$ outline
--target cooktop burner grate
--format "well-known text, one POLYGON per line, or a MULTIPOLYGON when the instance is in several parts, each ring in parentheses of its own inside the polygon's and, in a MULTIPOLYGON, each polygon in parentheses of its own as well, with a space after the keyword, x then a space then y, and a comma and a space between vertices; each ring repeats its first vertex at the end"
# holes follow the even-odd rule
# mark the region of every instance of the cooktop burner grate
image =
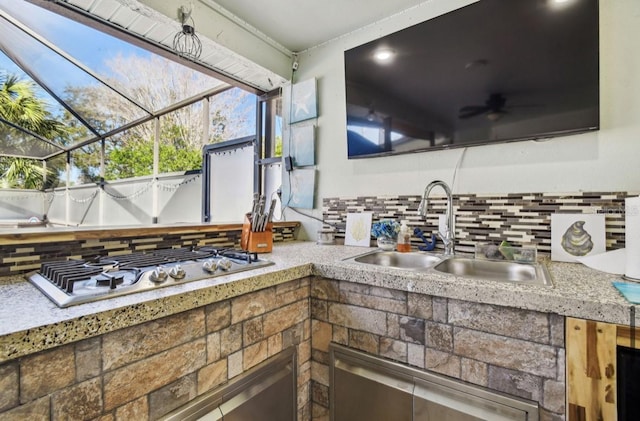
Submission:
POLYGON ((116 256, 106 256, 99 259, 98 264, 104 264, 115 263, 119 264, 121 268, 141 268, 160 265, 168 263, 179 262, 193 261, 210 257, 214 255, 213 253, 195 251, 188 249, 162 249, 149 252, 140 252, 116 256))
POLYGON ((274 263, 258 258, 257 254, 231 249, 219 249, 206 246, 197 249, 189 248, 165 249, 147 251, 115 256, 104 256, 91 261, 81 260, 71 260, 42 263, 40 271, 29 274, 27 279, 59 306, 63 307, 88 302, 199 280, 207 279, 270 265, 274 263))
POLYGON ((194 260, 206 258, 215 255, 215 253, 201 250, 193 250, 181 248, 182 249, 166 249, 158 250, 153 252, 154 255, 163 257, 169 261, 179 261, 194 260))
POLYGON ((211 253, 216 256, 220 256, 245 262, 250 263, 254 260, 258 260, 257 253, 251 253, 247 251, 227 248, 216 248, 208 246, 204 246, 197 250, 199 251, 211 253))
POLYGON ((100 267, 86 266, 86 262, 83 260, 73 260, 69 261, 63 262, 44 263, 42 266, 41 273, 53 283, 70 294, 73 290, 74 283, 88 280, 94 275, 101 273, 104 270, 100 267))

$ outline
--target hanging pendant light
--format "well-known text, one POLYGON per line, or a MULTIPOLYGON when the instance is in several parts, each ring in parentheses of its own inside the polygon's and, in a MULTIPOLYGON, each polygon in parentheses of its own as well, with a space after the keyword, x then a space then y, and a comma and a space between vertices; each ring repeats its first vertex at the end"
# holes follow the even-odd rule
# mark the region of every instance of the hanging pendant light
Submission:
POLYGON ((178 10, 178 16, 181 22, 182 30, 175 35, 173 41, 173 48, 179 56, 195 61, 199 58, 202 52, 202 44, 195 32, 194 22, 191 16, 192 6, 188 9, 182 6, 178 10))

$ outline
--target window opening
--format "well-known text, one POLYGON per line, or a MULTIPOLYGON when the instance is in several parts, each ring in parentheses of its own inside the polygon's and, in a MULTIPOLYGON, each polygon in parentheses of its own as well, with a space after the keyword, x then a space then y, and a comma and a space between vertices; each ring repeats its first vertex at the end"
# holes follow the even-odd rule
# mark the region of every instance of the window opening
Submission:
MULTIPOLYGON (((145 121, 159 115, 160 111, 197 96, 204 97, 206 93, 218 92, 232 86, 227 82, 179 62, 137 46, 95 28, 73 20, 44 8, 22 0, 0 0, 0 29, 4 35, 0 40, 0 74, 17 75, 35 86, 37 97, 49 104, 51 116, 73 129, 62 138, 46 138, 60 145, 60 149, 47 148, 31 158, 47 158, 53 155, 109 136, 125 126, 145 121)), ((0 155, 12 155, 1 148, 0 155)))
MULTIPOLYGON (((162 198, 189 184, 208 181, 199 175, 203 162, 203 145, 223 143, 213 154, 216 169, 227 168, 214 178, 240 198, 233 214, 233 221, 239 221, 248 210, 255 191, 273 196, 280 187, 280 159, 282 147, 282 125, 280 91, 275 91, 259 100, 255 88, 230 86, 240 84, 223 76, 218 79, 192 65, 187 66, 156 53, 155 49, 146 50, 97 30, 98 22, 90 27, 25 1, 0 0, 0 30, 7 35, 0 40, 0 77, 14 77, 27 83, 42 106, 48 119, 64 128, 59 134, 39 128, 30 130, 0 114, 0 173, 22 156, 40 172, 28 188, 53 189, 46 204, 59 220, 74 224, 103 224, 105 209, 93 209, 104 202, 117 203, 129 223, 145 222, 149 216, 155 223, 163 211, 162 198), (225 150, 225 146, 239 143, 242 147, 225 150), (153 152, 157 146, 159 161, 154 163, 153 152), (217 156, 229 161, 217 163, 217 156), (139 200, 141 195, 150 195, 143 201, 139 200), (87 208, 77 205, 91 202, 87 208)), ((216 210, 229 208, 229 201, 213 201, 214 215, 227 218, 216 210)), ((219 186, 214 193, 224 192, 219 186)))

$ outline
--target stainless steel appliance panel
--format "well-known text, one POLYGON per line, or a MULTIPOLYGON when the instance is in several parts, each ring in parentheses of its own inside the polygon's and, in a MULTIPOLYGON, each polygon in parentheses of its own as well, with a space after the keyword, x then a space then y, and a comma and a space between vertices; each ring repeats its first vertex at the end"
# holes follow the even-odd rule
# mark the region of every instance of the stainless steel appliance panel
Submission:
POLYGON ((296 416, 295 412, 296 402, 292 399, 295 395, 294 388, 295 381, 291 380, 291 367, 282 367, 279 371, 259 380, 257 384, 232 397, 220 406, 224 421, 274 420, 293 421, 296 416))
POLYGON ((286 349, 231 381, 230 383, 200 396, 161 418, 162 421, 252 421, 256 420, 291 421, 297 421, 297 375, 295 346, 286 349))
POLYGON ((363 353, 331 342, 330 347, 330 411, 332 421, 402 421, 406 420, 427 421, 477 421, 481 420, 500 421, 538 421, 539 415, 537 403, 513 397, 484 388, 363 353))
POLYGON ((414 410, 415 420, 426 421, 438 421, 442 420, 453 421, 480 421, 484 420, 499 421, 528 421, 527 412, 523 410, 496 401, 491 393, 477 393, 486 391, 476 391, 462 390, 416 378, 414 394, 414 410))
POLYGON ((412 396, 413 388, 412 379, 394 375, 395 373, 361 365, 354 365, 343 359, 338 359, 334 365, 332 387, 333 402, 334 404, 332 412, 334 421, 412 421, 412 396), (366 405, 360 404, 366 401, 366 405))

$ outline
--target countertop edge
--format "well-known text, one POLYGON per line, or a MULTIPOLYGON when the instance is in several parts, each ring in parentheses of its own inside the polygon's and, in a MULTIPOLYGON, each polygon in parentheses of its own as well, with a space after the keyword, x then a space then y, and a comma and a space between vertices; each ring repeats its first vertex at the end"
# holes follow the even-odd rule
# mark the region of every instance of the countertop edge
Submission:
POLYGON ((0 307, 0 322, 7 323, 0 334, 0 363, 5 361, 143 323, 309 276, 315 276, 464 301, 510 307, 619 324, 630 324, 633 305, 625 300, 609 282, 619 277, 602 273, 574 263, 554 263, 548 265, 555 285, 550 288, 535 286, 515 286, 510 284, 460 278, 431 272, 416 273, 387 269, 343 260, 373 250, 346 246, 319 246, 309 242, 293 242, 276 246, 273 253, 263 256, 276 264, 263 269, 195 282, 149 292, 140 293, 67 309, 58 308, 26 281, 0 286, 0 298, 8 304, 13 296, 29 297, 25 310, 39 313, 33 321, 8 325, 20 313, 18 304, 0 307))
MULTIPOLYGON (((237 297, 263 289, 303 278, 312 275, 312 265, 307 263, 256 275, 245 274, 243 278, 225 281, 219 278, 203 281, 211 284, 205 286, 117 307, 58 320, 42 325, 14 331, 0 336, 0 363, 37 352, 97 336, 201 307, 224 300, 237 297)), ((58 309, 63 312, 68 309, 58 309)), ((143 295, 144 293, 131 295, 143 295)))

